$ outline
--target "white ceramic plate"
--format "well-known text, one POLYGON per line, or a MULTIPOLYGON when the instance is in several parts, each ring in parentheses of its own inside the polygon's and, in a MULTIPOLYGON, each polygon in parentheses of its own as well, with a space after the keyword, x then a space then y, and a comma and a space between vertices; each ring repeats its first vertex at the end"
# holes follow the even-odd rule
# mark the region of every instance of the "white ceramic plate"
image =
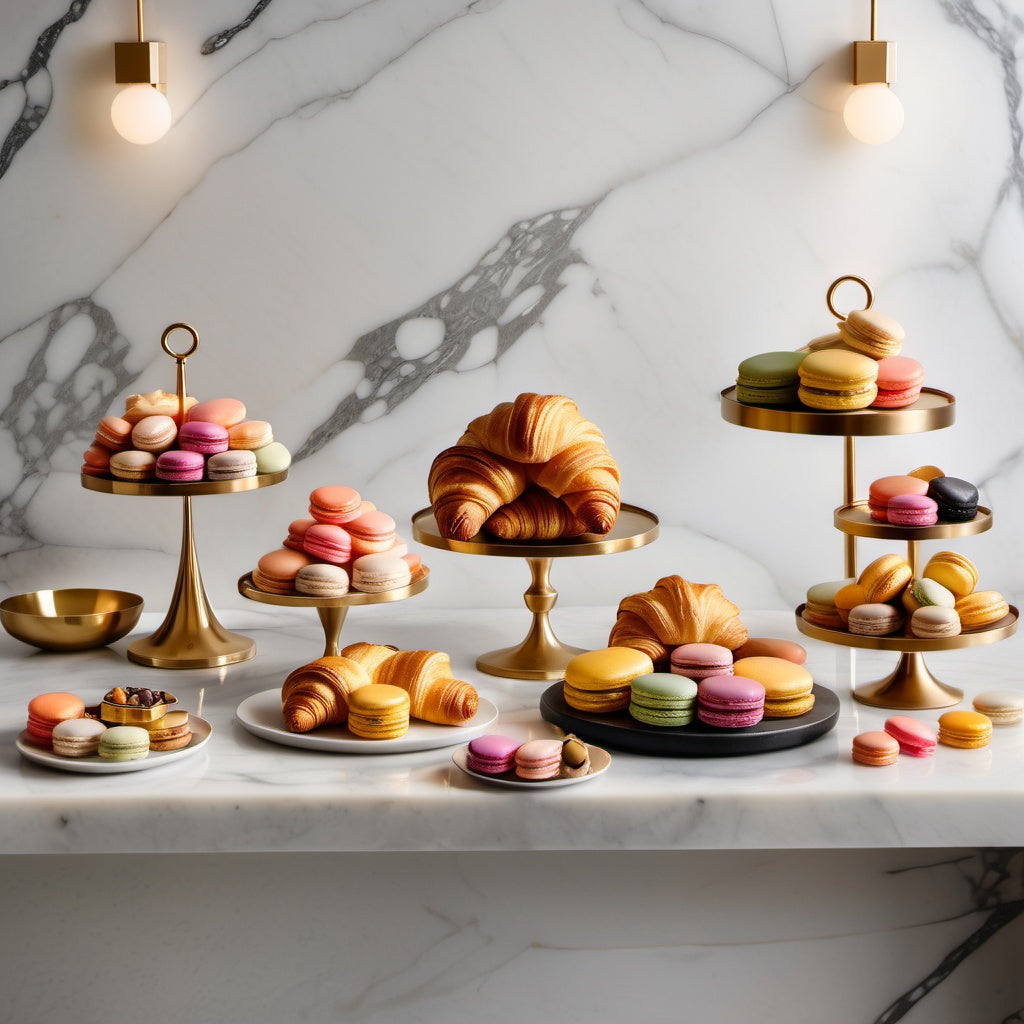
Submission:
POLYGON ((461 748, 452 754, 452 760, 458 768, 471 777, 497 785, 514 788, 533 789, 556 788, 589 781, 605 772, 611 763, 611 756, 602 748, 587 744, 591 762, 591 768, 588 774, 581 776, 532 781, 520 778, 513 773, 506 773, 499 775, 489 775, 472 770, 467 766, 467 757, 468 747, 461 748))
POLYGON ((208 722, 190 713, 189 723, 193 736, 189 746, 171 751, 151 751, 146 758, 130 761, 111 761, 92 755, 82 758, 72 758, 59 755, 50 750, 41 749, 26 742, 27 733, 23 732, 16 741, 17 750, 27 759, 42 765, 70 772, 88 774, 114 774, 140 771, 163 766, 194 755, 203 748, 211 736, 212 728, 208 722))
POLYGON ((286 746, 339 753, 380 754, 397 754, 441 748, 462 743, 485 732, 498 718, 498 708, 488 700, 480 698, 477 714, 462 726, 444 726, 412 719, 409 730, 404 736, 390 740, 370 740, 355 736, 343 726, 322 728, 308 733, 293 733, 286 729, 282 716, 280 688, 274 688, 249 696, 236 708, 236 716, 243 727, 255 735, 286 746))

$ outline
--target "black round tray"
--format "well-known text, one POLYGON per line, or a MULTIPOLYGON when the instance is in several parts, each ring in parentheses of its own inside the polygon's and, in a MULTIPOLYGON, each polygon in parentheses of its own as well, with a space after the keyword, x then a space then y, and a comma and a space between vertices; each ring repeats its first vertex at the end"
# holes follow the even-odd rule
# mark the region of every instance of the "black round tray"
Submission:
POLYGON ((540 700, 540 711, 545 720, 590 742, 646 756, 689 757, 711 757, 755 754, 798 746, 808 743, 831 730, 838 720, 840 706, 838 696, 832 691, 815 683, 813 687, 815 706, 804 715, 785 719, 765 719, 756 725, 739 729, 726 729, 706 725, 695 718, 691 724, 683 727, 654 727, 636 721, 625 710, 601 715, 575 710, 564 701, 563 684, 559 681, 544 691, 540 700))

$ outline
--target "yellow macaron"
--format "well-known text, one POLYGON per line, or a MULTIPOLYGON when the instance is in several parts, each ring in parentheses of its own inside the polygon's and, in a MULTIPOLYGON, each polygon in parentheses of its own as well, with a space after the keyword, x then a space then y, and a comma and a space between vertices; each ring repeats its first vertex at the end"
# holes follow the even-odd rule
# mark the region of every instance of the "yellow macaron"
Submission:
POLYGON ((408 732, 409 724, 410 698, 408 692, 398 686, 371 683, 352 690, 348 696, 348 728, 356 736, 367 739, 384 740, 399 738, 408 732))
POLYGON ((1003 595, 995 591, 976 591, 957 600, 954 607, 960 618, 961 628, 965 630, 986 629, 1009 615, 1009 606, 1003 595))
POLYGON ((965 597, 973 591, 978 582, 978 571, 971 561, 957 552, 943 551, 933 554, 921 575, 926 578, 932 579, 944 586, 958 598, 965 597))
POLYGON ((803 404, 813 408, 830 411, 856 410, 868 407, 877 395, 877 379, 878 365, 876 361, 857 352, 840 349, 823 349, 809 354, 799 366, 800 383, 798 397, 803 404))
POLYGON ((572 658, 566 667, 563 693, 567 704, 578 710, 596 713, 603 713, 627 708, 630 701, 632 680, 638 676, 654 672, 654 664, 649 656, 632 648, 614 646, 583 653, 572 658))
POLYGON ((815 698, 812 692, 813 678, 804 667, 782 658, 756 656, 737 660, 733 666, 733 674, 759 682, 765 689, 764 715, 765 719, 797 717, 813 709, 815 698))
POLYGON ((991 739, 993 727, 990 719, 983 714, 973 711, 950 711, 940 716, 938 722, 938 741, 949 746, 967 749, 973 749, 986 746, 991 739))
POLYGON ((870 603, 864 587, 858 583, 854 582, 846 585, 838 590, 835 595, 834 602, 838 613, 844 624, 848 623, 849 615, 852 608, 862 604, 870 603))
POLYGON ((912 571, 908 562, 898 555, 888 554, 879 557, 867 565, 858 578, 858 582, 867 595, 867 603, 885 603, 899 596, 912 578, 912 571))
POLYGON ((849 347, 874 359, 879 359, 899 355, 905 335, 904 328, 894 319, 874 310, 866 309, 851 311, 839 326, 840 337, 849 347))

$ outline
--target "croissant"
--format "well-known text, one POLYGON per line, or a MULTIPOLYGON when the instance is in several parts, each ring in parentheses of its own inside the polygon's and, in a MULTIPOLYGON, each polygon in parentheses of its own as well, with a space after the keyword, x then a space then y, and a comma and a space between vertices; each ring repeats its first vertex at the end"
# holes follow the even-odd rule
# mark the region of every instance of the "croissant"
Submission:
POLYGON ((478 692, 470 684, 453 678, 448 655, 442 652, 426 651, 400 651, 378 665, 373 675, 373 683, 399 686, 410 694, 410 717, 445 725, 459 725, 469 720, 476 714, 479 704, 478 692))
POLYGON ((501 507, 486 520, 484 529, 503 540, 549 540, 567 537, 575 537, 587 532, 587 528, 576 518, 564 503, 538 486, 530 486, 510 504, 501 507))
POLYGON ((397 648, 390 646, 358 642, 345 647, 340 653, 341 656, 357 662, 365 669, 373 681, 374 672, 381 663, 397 653, 397 648))
POLYGON ((282 686, 282 711, 286 727, 293 732, 306 732, 322 726, 344 724, 348 715, 348 695, 352 690, 370 683, 370 676, 362 665, 346 657, 325 656, 291 672, 282 686))
POLYGON ((678 576, 669 576, 659 580, 651 591, 628 596, 620 602, 616 620, 609 637, 609 646, 628 646, 646 653, 656 664, 667 660, 671 649, 684 644, 700 642, 718 644, 733 650, 746 641, 749 635, 739 618, 740 608, 726 598, 717 584, 693 584, 678 576))
POLYGON ((528 475, 533 482, 564 502, 571 512, 591 533, 606 534, 616 522, 620 506, 619 468, 602 440, 573 443, 562 449, 543 465, 529 467, 528 475))
POLYGON ((441 452, 433 461, 428 478, 429 495, 441 535, 449 539, 468 540, 476 535, 490 515, 519 496, 526 487, 526 475, 524 466, 483 449, 464 436, 457 445, 441 452))

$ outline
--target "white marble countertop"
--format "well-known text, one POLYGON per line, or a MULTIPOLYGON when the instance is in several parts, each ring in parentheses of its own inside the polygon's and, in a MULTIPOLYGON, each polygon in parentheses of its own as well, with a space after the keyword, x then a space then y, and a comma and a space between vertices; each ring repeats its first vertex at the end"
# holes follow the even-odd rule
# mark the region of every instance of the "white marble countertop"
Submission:
MULTIPOLYGON (((251 693, 278 685, 288 671, 322 653, 322 633, 313 613, 259 609, 222 616, 226 626, 255 636, 259 652, 252 662, 222 670, 159 673, 125 661, 125 640, 108 649, 72 655, 44 654, 0 634, 0 661, 4 678, 0 707, 0 853, 61 853, 272 851, 390 851, 711 849, 996 846, 1024 845, 1024 724, 997 729, 991 746, 974 752, 940 747, 935 758, 902 758, 891 768, 873 769, 851 764, 851 736, 881 726, 887 713, 860 705, 849 698, 850 652, 804 639, 815 680, 841 692, 841 718, 835 730, 805 747, 748 757, 705 759, 652 759, 614 751, 610 770, 586 784, 534 793, 497 788, 467 777, 450 762, 452 748, 394 756, 348 756, 285 748, 252 736, 234 720, 235 707, 251 693), (68 689, 91 701, 116 682, 140 685, 143 680, 171 689, 193 711, 200 686, 205 687, 204 715, 215 731, 205 751, 179 763, 131 774, 86 777, 28 763, 14 748, 30 697, 43 690, 68 689)), ((525 609, 432 610, 425 599, 351 611, 342 642, 364 640, 448 651, 458 673, 499 706, 499 730, 525 738, 558 734, 536 710, 545 683, 493 679, 474 670, 475 655, 521 639, 529 622, 525 609)), ((973 693, 1016 684, 1018 640, 929 657, 929 666, 942 679, 973 693)), ((552 621, 563 642, 602 647, 614 613, 609 608, 556 608, 552 621)), ((751 634, 798 637, 789 612, 744 613, 751 634)), ((896 656, 857 652, 856 677, 861 683, 885 674, 896 656)), ((160 616, 146 612, 138 631, 151 632, 160 616)), ((938 711, 918 714, 934 724, 938 711)))

